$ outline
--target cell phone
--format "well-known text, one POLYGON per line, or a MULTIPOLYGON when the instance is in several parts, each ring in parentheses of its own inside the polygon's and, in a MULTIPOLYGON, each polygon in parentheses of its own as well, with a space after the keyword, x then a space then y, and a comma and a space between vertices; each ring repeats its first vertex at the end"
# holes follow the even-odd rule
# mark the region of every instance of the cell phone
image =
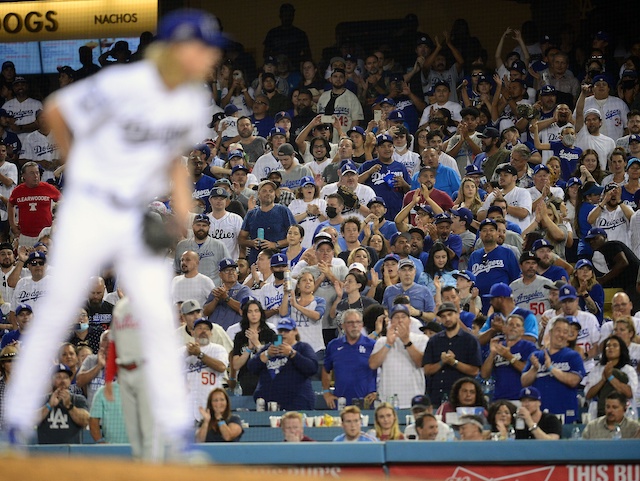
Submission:
POLYGON ((380 121, 382 117, 382 111, 378 109, 379 110, 374 110, 374 121, 380 121))
POLYGON ((326 124, 333 124, 333 117, 330 115, 321 115, 321 123, 326 124))
POLYGON ((237 71, 233 73, 233 78, 236 79, 242 79, 243 77, 243 76, 242 72, 238 71, 237 71))
POLYGON ((273 344, 274 346, 278 346, 282 345, 283 339, 281 334, 278 334, 276 338, 276 339, 273 344))

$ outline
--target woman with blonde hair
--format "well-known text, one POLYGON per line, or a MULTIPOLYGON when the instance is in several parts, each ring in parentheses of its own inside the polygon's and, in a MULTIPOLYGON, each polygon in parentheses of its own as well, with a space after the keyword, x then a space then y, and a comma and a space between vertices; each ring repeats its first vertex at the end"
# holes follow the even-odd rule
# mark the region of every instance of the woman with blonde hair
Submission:
POLYGON ((471 210, 475 217, 479 209, 482 207, 483 203, 479 195, 477 186, 474 180, 466 176, 462 181, 453 208, 458 209, 463 207, 471 210))
POLYGON ((374 420, 375 430, 370 430, 369 435, 374 435, 379 441, 403 440, 404 436, 400 430, 396 411, 391 404, 387 402, 384 402, 375 409, 374 420))

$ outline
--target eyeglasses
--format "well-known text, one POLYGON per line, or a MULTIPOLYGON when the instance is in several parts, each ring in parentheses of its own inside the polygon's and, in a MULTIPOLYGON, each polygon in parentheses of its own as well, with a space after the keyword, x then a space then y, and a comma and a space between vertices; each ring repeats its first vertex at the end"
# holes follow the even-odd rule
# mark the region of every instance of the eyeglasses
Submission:
POLYGON ((34 260, 30 262, 29 265, 34 266, 43 266, 45 265, 45 261, 39 260, 34 260))
POLYGON ((255 103, 253 104, 258 104, 267 105, 267 103, 263 101, 257 100, 253 102, 255 103))
POLYGON ((471 77, 478 77, 482 74, 476 73, 472 74, 471 73, 471 77))

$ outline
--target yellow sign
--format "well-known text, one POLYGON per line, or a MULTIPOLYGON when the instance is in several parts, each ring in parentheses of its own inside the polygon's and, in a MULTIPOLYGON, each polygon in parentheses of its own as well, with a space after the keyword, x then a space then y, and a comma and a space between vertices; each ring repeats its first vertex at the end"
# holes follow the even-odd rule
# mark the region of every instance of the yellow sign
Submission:
POLYGON ((0 14, 0 42, 24 42, 71 39, 130 37, 137 37, 144 31, 155 32, 157 20, 157 0, 67 0, 65 1, 2 3, 0 14))

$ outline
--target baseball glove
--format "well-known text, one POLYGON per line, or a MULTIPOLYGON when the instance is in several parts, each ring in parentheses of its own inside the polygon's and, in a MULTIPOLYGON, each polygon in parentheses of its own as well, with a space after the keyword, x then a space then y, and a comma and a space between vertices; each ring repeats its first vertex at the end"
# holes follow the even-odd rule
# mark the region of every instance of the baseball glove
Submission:
POLYGON ((143 238, 145 243, 154 253, 164 255, 168 249, 175 245, 176 237, 172 231, 171 226, 165 223, 160 215, 155 212, 146 212, 143 219, 143 238))
POLYGON ((359 209, 360 205, 359 200, 356 194, 343 186, 339 186, 338 193, 342 198, 344 202, 345 207, 349 209, 353 209, 355 210, 359 209))

